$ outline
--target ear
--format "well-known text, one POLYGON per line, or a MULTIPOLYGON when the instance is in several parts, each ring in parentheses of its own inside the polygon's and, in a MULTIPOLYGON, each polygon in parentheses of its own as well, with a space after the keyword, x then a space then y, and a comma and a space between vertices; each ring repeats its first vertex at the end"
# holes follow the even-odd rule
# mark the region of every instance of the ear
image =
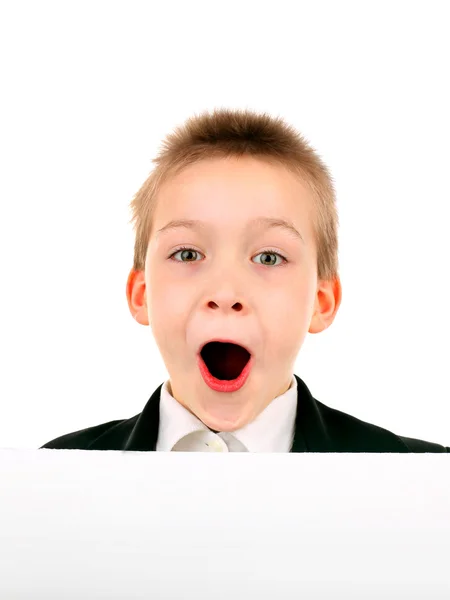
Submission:
POLYGON ((129 274, 126 286, 126 293, 129 310, 138 323, 148 326, 149 325, 148 312, 146 298, 146 288, 144 271, 135 271, 132 269, 129 274))
POLYGON ((341 303, 342 295, 342 290, 340 278, 338 277, 330 281, 320 281, 317 292, 317 296, 315 306, 315 311, 311 319, 309 333, 318 333, 328 328, 333 322, 341 303))

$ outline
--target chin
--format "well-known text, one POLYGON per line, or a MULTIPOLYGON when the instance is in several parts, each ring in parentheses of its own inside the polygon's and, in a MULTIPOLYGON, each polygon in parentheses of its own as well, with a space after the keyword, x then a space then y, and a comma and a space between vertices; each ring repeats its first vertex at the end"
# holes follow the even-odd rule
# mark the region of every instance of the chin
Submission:
POLYGON ((197 417, 209 428, 217 431, 226 432, 233 432, 243 427, 253 419, 252 415, 247 412, 244 407, 240 408, 236 407, 225 406, 221 407, 215 406, 213 410, 210 410, 206 407, 200 407, 197 413, 197 417))

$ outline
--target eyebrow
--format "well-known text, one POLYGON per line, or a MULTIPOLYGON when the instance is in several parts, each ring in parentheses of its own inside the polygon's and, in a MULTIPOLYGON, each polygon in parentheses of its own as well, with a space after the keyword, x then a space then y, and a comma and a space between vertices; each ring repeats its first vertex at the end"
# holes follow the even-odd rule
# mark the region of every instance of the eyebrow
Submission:
MULTIPOLYGON (((280 218, 260 217, 255 219, 248 221, 246 226, 247 230, 251 227, 279 228, 285 231, 298 240, 304 241, 300 233, 291 222, 280 218)), ((179 228, 196 229, 206 230, 207 226, 205 222, 199 220, 185 219, 171 220, 163 227, 156 232, 156 238, 163 233, 179 228)))

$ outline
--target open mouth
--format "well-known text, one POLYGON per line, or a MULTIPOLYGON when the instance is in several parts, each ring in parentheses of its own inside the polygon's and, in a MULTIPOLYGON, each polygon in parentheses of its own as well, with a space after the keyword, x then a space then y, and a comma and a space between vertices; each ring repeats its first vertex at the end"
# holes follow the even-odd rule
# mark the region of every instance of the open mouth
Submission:
POLYGON ((208 342, 202 349, 200 353, 206 366, 213 377, 220 380, 233 380, 238 378, 251 357, 250 353, 244 348, 237 344, 225 342, 208 342))

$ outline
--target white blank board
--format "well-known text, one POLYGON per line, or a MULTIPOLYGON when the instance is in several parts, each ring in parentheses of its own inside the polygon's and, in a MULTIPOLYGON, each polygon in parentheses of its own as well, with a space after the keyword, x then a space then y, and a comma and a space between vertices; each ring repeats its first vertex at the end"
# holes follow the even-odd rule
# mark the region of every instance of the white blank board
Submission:
POLYGON ((447 454, 235 454, 6 449, 0 451, 0 597, 10 600, 29 599, 192 599, 352 599, 407 598, 450 599, 450 466, 447 454))

